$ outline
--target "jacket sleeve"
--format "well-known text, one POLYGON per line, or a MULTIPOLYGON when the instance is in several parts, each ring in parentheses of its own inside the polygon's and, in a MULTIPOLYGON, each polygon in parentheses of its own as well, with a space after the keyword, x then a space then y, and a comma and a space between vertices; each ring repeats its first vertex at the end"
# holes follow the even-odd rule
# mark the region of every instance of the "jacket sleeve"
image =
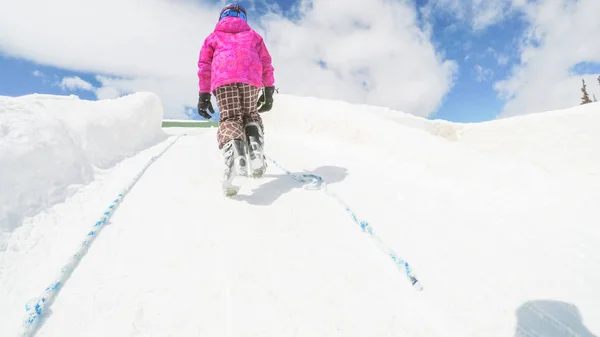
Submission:
POLYGON ((210 34, 204 42, 199 54, 198 66, 199 92, 210 92, 211 86, 211 67, 213 56, 214 49, 211 43, 212 39, 210 34))
POLYGON ((272 59, 263 39, 259 36, 260 41, 259 43, 258 52, 262 65, 263 72, 262 77, 263 86, 267 87, 269 86, 273 86, 275 81, 274 78, 274 68, 272 65, 272 59))

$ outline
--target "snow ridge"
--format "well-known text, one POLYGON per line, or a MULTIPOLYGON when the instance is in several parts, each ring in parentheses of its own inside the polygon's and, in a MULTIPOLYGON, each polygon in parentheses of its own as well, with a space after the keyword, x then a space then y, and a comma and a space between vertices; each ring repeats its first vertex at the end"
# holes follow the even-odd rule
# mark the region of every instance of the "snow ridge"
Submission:
POLYGON ((93 242, 125 196, 130 191, 147 169, 185 134, 181 134, 175 138, 172 142, 159 153, 151 158, 139 173, 135 176, 127 187, 123 190, 102 215, 99 221, 97 221, 86 235, 77 252, 68 261, 55 279, 44 291, 42 295, 29 301, 26 305, 26 318, 23 323, 22 329, 19 335, 23 337, 33 336, 39 325, 44 314, 44 310, 51 305, 60 290, 86 253, 93 242))
POLYGON ((74 194, 78 188, 91 182, 98 171, 107 169, 124 159, 165 139, 166 135, 161 128, 163 110, 159 97, 152 93, 138 93, 116 99, 93 101, 80 100, 77 96, 40 95, 35 94, 18 97, 0 97, 0 175, 0 252, 6 249, 10 235, 17 228, 21 226, 24 219, 50 208, 74 194))

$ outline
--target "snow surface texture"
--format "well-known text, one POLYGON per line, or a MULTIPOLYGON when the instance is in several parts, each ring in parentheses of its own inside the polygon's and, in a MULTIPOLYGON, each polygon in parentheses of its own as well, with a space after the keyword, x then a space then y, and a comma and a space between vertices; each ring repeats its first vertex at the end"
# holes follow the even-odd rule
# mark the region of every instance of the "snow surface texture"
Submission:
POLYGON ((79 187, 92 181, 95 171, 113 166, 121 160, 167 138, 161 128, 162 106, 157 96, 152 93, 142 93, 113 100, 105 100, 97 102, 81 100, 76 96, 30 95, 16 98, 1 96, 0 102, 0 252, 6 248, 7 241, 14 229, 21 225, 24 219, 63 201, 79 187))
MULTIPOLYGON (((324 177, 330 188, 363 219, 368 221, 385 243, 410 263, 425 289, 417 293, 393 264, 353 222, 344 209, 324 193, 302 189, 298 183, 271 164, 264 179, 249 182, 233 200, 220 196, 223 159, 216 147, 216 129, 165 128, 170 134, 187 133, 148 169, 124 200, 56 298, 36 336, 473 336, 599 336, 600 330, 600 216, 597 210, 600 197, 600 134, 592 125, 600 125, 600 104, 591 104, 567 110, 478 124, 455 124, 442 121, 429 121, 386 109, 277 94, 273 110, 264 114, 267 153, 290 172, 310 172, 324 177)), ((13 336, 20 328, 26 301, 40 294, 80 244, 81 236, 152 156, 170 144, 172 137, 99 173, 62 202, 24 220, 25 224, 15 229, 6 251, 0 253, 0 336, 13 336)))

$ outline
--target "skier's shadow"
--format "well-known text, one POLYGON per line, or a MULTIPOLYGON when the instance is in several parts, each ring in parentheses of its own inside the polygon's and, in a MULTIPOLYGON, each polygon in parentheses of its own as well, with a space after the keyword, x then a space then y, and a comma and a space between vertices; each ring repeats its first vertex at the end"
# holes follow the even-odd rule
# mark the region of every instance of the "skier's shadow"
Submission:
MULTIPOLYGON (((261 183, 247 195, 240 194, 236 197, 250 204, 257 205, 270 205, 284 194, 296 189, 302 189, 303 184, 284 172, 280 174, 273 174, 267 173, 260 179, 273 179, 265 183, 261 183)), ((346 168, 334 166, 322 166, 310 171, 292 172, 294 174, 300 174, 309 173, 317 175, 323 178, 328 185, 339 182, 346 178, 348 173, 346 168)), ((277 170, 270 164, 269 169, 273 170, 277 170)))
POLYGON ((535 300, 526 303, 519 307, 516 314, 518 320, 515 333, 515 337, 535 336, 554 337, 580 336, 581 337, 598 337, 587 329, 582 320, 582 317, 578 309, 575 305, 565 302, 550 300, 535 300))

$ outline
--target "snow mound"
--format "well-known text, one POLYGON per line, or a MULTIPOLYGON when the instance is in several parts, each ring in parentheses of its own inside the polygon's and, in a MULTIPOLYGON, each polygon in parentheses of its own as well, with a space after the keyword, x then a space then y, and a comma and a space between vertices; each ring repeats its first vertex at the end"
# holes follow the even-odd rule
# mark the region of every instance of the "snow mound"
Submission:
POLYGON ((406 136, 418 136, 423 133, 434 135, 437 139, 418 138, 422 141, 457 143, 483 154, 533 164, 547 170, 596 175, 600 175, 600 162, 596 158, 595 154, 600 143, 600 134, 597 130, 600 123, 600 104, 596 103, 583 105, 568 109, 526 115, 480 123, 456 123, 443 120, 431 120, 383 107, 350 104, 346 102, 306 97, 307 98, 281 94, 276 96, 273 111, 261 114, 265 121, 265 134, 272 130, 285 130, 295 135, 300 134, 336 138, 340 141, 382 146, 385 141, 387 145, 404 141, 406 136))
MULTIPOLYGON (((333 192, 356 211, 356 217, 369 222, 385 244, 409 262, 425 289, 416 293, 387 257, 368 238, 339 203, 324 194, 307 190, 273 164, 263 179, 249 180, 235 200, 220 196, 223 159, 215 144, 215 128, 199 128, 191 135, 188 128, 167 128, 169 134, 187 133, 144 173, 66 283, 44 318, 36 336, 198 336, 203 335, 342 336, 529 336, 600 335, 600 296, 600 231, 596 200, 600 200, 600 176, 574 174, 565 168, 593 173, 596 163, 583 157, 600 152, 600 144, 588 125, 597 124, 595 104, 566 111, 476 124, 461 124, 429 120, 382 108, 279 95, 272 112, 263 113, 267 154, 294 173, 310 171, 324 178, 333 192), (544 156, 569 158, 571 166, 544 156), (549 142, 554 150, 538 154, 549 142), (565 152, 580 147, 575 154, 565 152)), ((80 245, 82 237, 117 193, 166 142, 151 147, 107 170, 61 204, 27 220, 12 235, 9 247, 0 256, 0 336, 15 336, 25 314, 23 305, 46 288, 80 245)), ((79 138, 92 135, 73 124, 89 125, 90 121, 56 119, 44 114, 26 121, 39 127, 33 132, 29 128, 25 134, 38 140, 47 132, 46 148, 55 150, 64 167, 80 174, 83 166, 109 165, 111 157, 79 138), (58 152, 50 141, 64 147, 58 152)))
POLYGON ((117 99, 94 101, 80 100, 77 96, 33 95, 14 97, 0 96, 0 192, 0 250, 5 249, 5 241, 9 233, 20 226, 23 218, 37 213, 62 201, 73 192, 76 185, 89 183, 94 177, 94 170, 107 168, 166 137, 161 128, 163 114, 161 102, 154 93, 138 93, 117 99))
POLYGON ((512 158, 531 163, 546 170, 562 171, 587 175, 600 175, 600 162, 597 158, 600 145, 600 133, 598 129, 600 122, 600 103, 592 103, 566 109, 526 115, 473 124, 464 124, 461 130, 460 142, 471 147, 486 153, 512 158))
POLYGON ((341 140, 362 143, 367 141, 372 142, 391 141, 398 132, 414 132, 421 133, 425 132, 449 140, 455 140, 462 125, 442 120, 430 120, 384 107, 364 105, 357 105, 346 102, 309 97, 299 97, 290 95, 280 94, 275 97, 276 101, 272 110, 261 115, 265 120, 265 128, 284 129, 296 133, 319 135, 337 138, 341 140), (398 125, 412 129, 413 130, 399 129, 398 125))

